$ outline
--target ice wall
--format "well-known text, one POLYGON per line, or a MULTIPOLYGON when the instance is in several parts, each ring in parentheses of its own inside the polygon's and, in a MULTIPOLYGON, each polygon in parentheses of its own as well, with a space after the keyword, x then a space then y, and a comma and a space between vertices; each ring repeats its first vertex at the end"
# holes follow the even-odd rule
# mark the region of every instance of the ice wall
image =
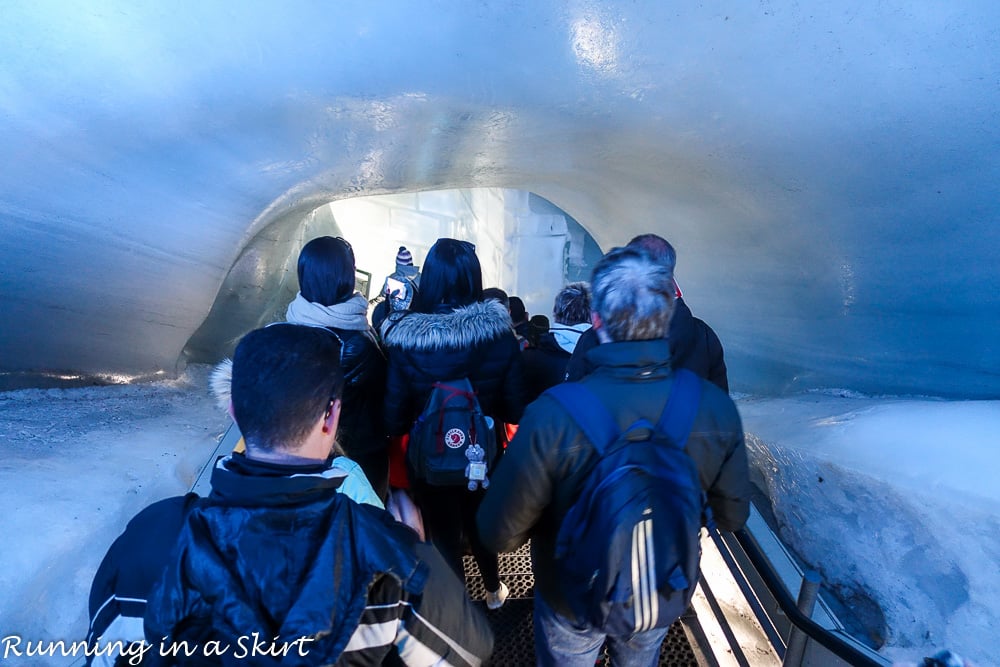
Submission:
MULTIPOLYGON (((681 253, 677 272, 693 310, 713 324, 725 341, 735 388, 762 393, 818 386, 959 396, 995 396, 1000 389, 998 219, 1000 170, 998 4, 989 0, 808 3, 723 2, 683 8, 672 3, 594 0, 553 3, 383 2, 191 3, 175 6, 110 1, 60 2, 5 2, 0 32, 0 313, 0 366, 6 386, 32 374, 106 373, 125 377, 175 370, 189 340, 206 318, 234 262, 251 243, 261 261, 241 268, 250 282, 271 280, 258 269, 283 265, 303 219, 320 204, 359 195, 485 185, 535 191, 576 218, 605 246, 651 230, 672 238, 681 253)), ((258 313, 235 313, 236 320, 252 321, 258 313)))
POLYGON ((978 665, 997 665, 995 628, 1000 621, 1000 492, 995 477, 998 462, 997 435, 1000 430, 1000 402, 871 398, 842 392, 805 394, 783 399, 746 399, 739 401, 757 483, 771 499, 781 538, 823 576, 825 591, 834 593, 863 627, 871 644, 884 647, 883 655, 898 660, 916 661, 942 647, 951 647, 978 665))

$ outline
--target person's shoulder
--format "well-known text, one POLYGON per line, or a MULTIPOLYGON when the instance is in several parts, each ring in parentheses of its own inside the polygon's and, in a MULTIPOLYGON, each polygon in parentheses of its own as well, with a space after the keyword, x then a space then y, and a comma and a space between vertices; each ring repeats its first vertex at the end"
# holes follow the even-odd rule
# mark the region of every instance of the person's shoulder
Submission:
POLYGON ((596 330, 592 326, 582 333, 577 342, 574 352, 574 356, 583 354, 588 350, 598 345, 599 341, 596 330))
POLYGON ((701 396, 700 406, 702 410, 712 415, 717 422, 729 426, 733 429, 741 429, 741 418, 735 402, 728 393, 709 380, 699 377, 701 396))
POLYGON ((717 334, 709 324, 703 320, 697 317, 692 318, 693 325, 707 340, 721 342, 717 334))
POLYGON ((365 356, 377 351, 381 351, 381 346, 373 328, 349 330, 337 330, 337 332, 343 342, 345 356, 365 356))
POLYGON ((566 404, 555 396, 556 387, 564 383, 560 383, 543 391, 530 403, 526 405, 518 430, 519 434, 523 429, 526 433, 533 430, 548 428, 557 431, 567 424, 576 422, 574 418, 566 404))
POLYGON ((170 551, 178 536, 182 533, 188 516, 201 499, 196 494, 190 493, 184 496, 172 497, 155 502, 139 511, 128 523, 120 536, 112 546, 108 556, 115 553, 114 559, 123 562, 131 562, 130 571, 145 572, 151 568, 155 570, 170 551))
POLYGON ((484 340, 481 344, 488 345, 494 345, 510 352, 520 354, 530 349, 524 345, 522 339, 517 336, 513 330, 509 329, 505 331, 498 331, 495 338, 484 340))
POLYGON ((200 499, 197 494, 189 493, 183 496, 174 496, 154 502, 139 511, 129 522, 128 528, 150 525, 162 527, 171 523, 178 524, 182 523, 189 511, 200 499))
POLYGON ((342 511, 349 513, 350 536, 355 552, 360 555, 364 561, 375 565, 376 569, 387 571, 391 569, 401 575, 405 572, 412 573, 420 559, 418 547, 420 543, 420 537, 415 530, 395 519, 388 511, 369 504, 361 504, 344 497, 342 511))
POLYGON ((380 334, 383 344, 390 347, 395 347, 401 344, 404 338, 401 334, 402 330, 398 331, 396 330, 399 325, 406 320, 407 316, 412 312, 408 310, 393 310, 387 307, 387 312, 379 327, 380 334))

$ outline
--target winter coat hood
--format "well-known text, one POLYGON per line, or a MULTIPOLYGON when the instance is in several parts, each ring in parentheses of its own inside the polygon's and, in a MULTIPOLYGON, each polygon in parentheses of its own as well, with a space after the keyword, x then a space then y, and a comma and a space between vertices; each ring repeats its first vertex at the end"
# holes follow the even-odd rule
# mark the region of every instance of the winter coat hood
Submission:
POLYGON ((210 391, 218 406, 224 412, 229 412, 231 397, 232 369, 233 365, 231 358, 225 358, 214 367, 209 377, 209 385, 210 391))
POLYGON ((445 313, 426 314, 413 312, 395 313, 389 316, 382 326, 383 341, 387 348, 398 348, 414 351, 424 351, 471 348, 499 338, 512 330, 510 316, 504 306, 494 299, 470 304, 445 313))
POLYGON ((577 343, 584 332, 591 328, 591 323, 587 322, 573 325, 558 324, 551 327, 550 331, 555 341, 561 349, 571 354, 575 348, 577 343))

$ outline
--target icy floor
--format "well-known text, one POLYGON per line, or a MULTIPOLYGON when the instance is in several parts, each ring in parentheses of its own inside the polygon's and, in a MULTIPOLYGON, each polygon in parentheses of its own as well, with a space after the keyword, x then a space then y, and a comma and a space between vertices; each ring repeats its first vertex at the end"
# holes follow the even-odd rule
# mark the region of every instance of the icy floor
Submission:
MULTIPOLYGON (((771 493, 786 542, 815 566, 857 612, 877 627, 884 616, 885 656, 914 662, 939 647, 950 647, 982 666, 1000 664, 993 656, 992 628, 1000 626, 1000 490, 995 482, 1000 462, 1000 402, 952 402, 811 394, 789 399, 743 399, 739 402, 760 484, 771 493)), ((30 640, 78 639, 86 632, 86 603, 91 577, 109 544, 137 510, 153 500, 186 491, 228 423, 206 391, 206 367, 191 367, 179 380, 145 385, 0 392, 0 573, 0 639, 13 634, 30 640)))
MULTIPOLYGON (((136 511, 154 500, 185 492, 211 453, 228 421, 207 392, 207 366, 190 367, 180 380, 143 385, 34 390, 0 393, 0 531, 0 638, 13 634, 28 639, 77 639, 85 636, 87 625, 87 600, 92 576, 109 545, 136 511)), ((20 664, 54 664, 50 661, 20 664)))

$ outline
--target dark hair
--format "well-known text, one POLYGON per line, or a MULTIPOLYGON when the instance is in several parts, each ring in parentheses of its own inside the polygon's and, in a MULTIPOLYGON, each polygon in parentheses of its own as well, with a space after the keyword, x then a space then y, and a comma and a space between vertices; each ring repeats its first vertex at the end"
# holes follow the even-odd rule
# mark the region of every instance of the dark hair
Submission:
POLYGON ((415 312, 426 313, 441 312, 468 305, 482 300, 482 273, 480 263, 475 253, 475 246, 468 242, 447 238, 439 238, 427 253, 420 278, 420 289, 415 295, 410 308, 415 312))
POLYGON ((280 323, 252 331, 243 337, 237 347, 233 359, 231 394, 234 417, 250 449, 295 451, 333 400, 341 397, 344 381, 340 362, 341 346, 338 337, 325 328, 287 323, 280 323))
POLYGON ((560 324, 573 325, 589 322, 591 317, 590 294, 588 282, 574 282, 566 285, 557 295, 554 302, 553 313, 555 321, 560 324))
POLYGON ((499 301, 503 306, 509 310, 509 298, 507 294, 503 289, 496 287, 491 287, 489 288, 485 288, 482 293, 482 300, 485 301, 491 299, 499 301))
POLYGON ((305 300, 327 306, 331 306, 345 301, 353 295, 355 288, 355 259, 352 247, 347 241, 339 237, 322 236, 311 240, 302 249, 299 255, 297 269, 300 291, 305 300))
POLYGON ((529 321, 530 326, 540 329, 544 333, 549 331, 550 327, 550 321, 548 317, 542 314, 532 315, 529 321))
POLYGON ((549 317, 540 314, 531 316, 527 332, 527 337, 530 345, 538 347, 541 336, 549 332, 550 328, 549 317))
POLYGON ((509 307, 512 321, 514 324, 518 324, 526 319, 527 314, 525 306, 522 299, 516 296, 511 296, 509 299, 509 307))

